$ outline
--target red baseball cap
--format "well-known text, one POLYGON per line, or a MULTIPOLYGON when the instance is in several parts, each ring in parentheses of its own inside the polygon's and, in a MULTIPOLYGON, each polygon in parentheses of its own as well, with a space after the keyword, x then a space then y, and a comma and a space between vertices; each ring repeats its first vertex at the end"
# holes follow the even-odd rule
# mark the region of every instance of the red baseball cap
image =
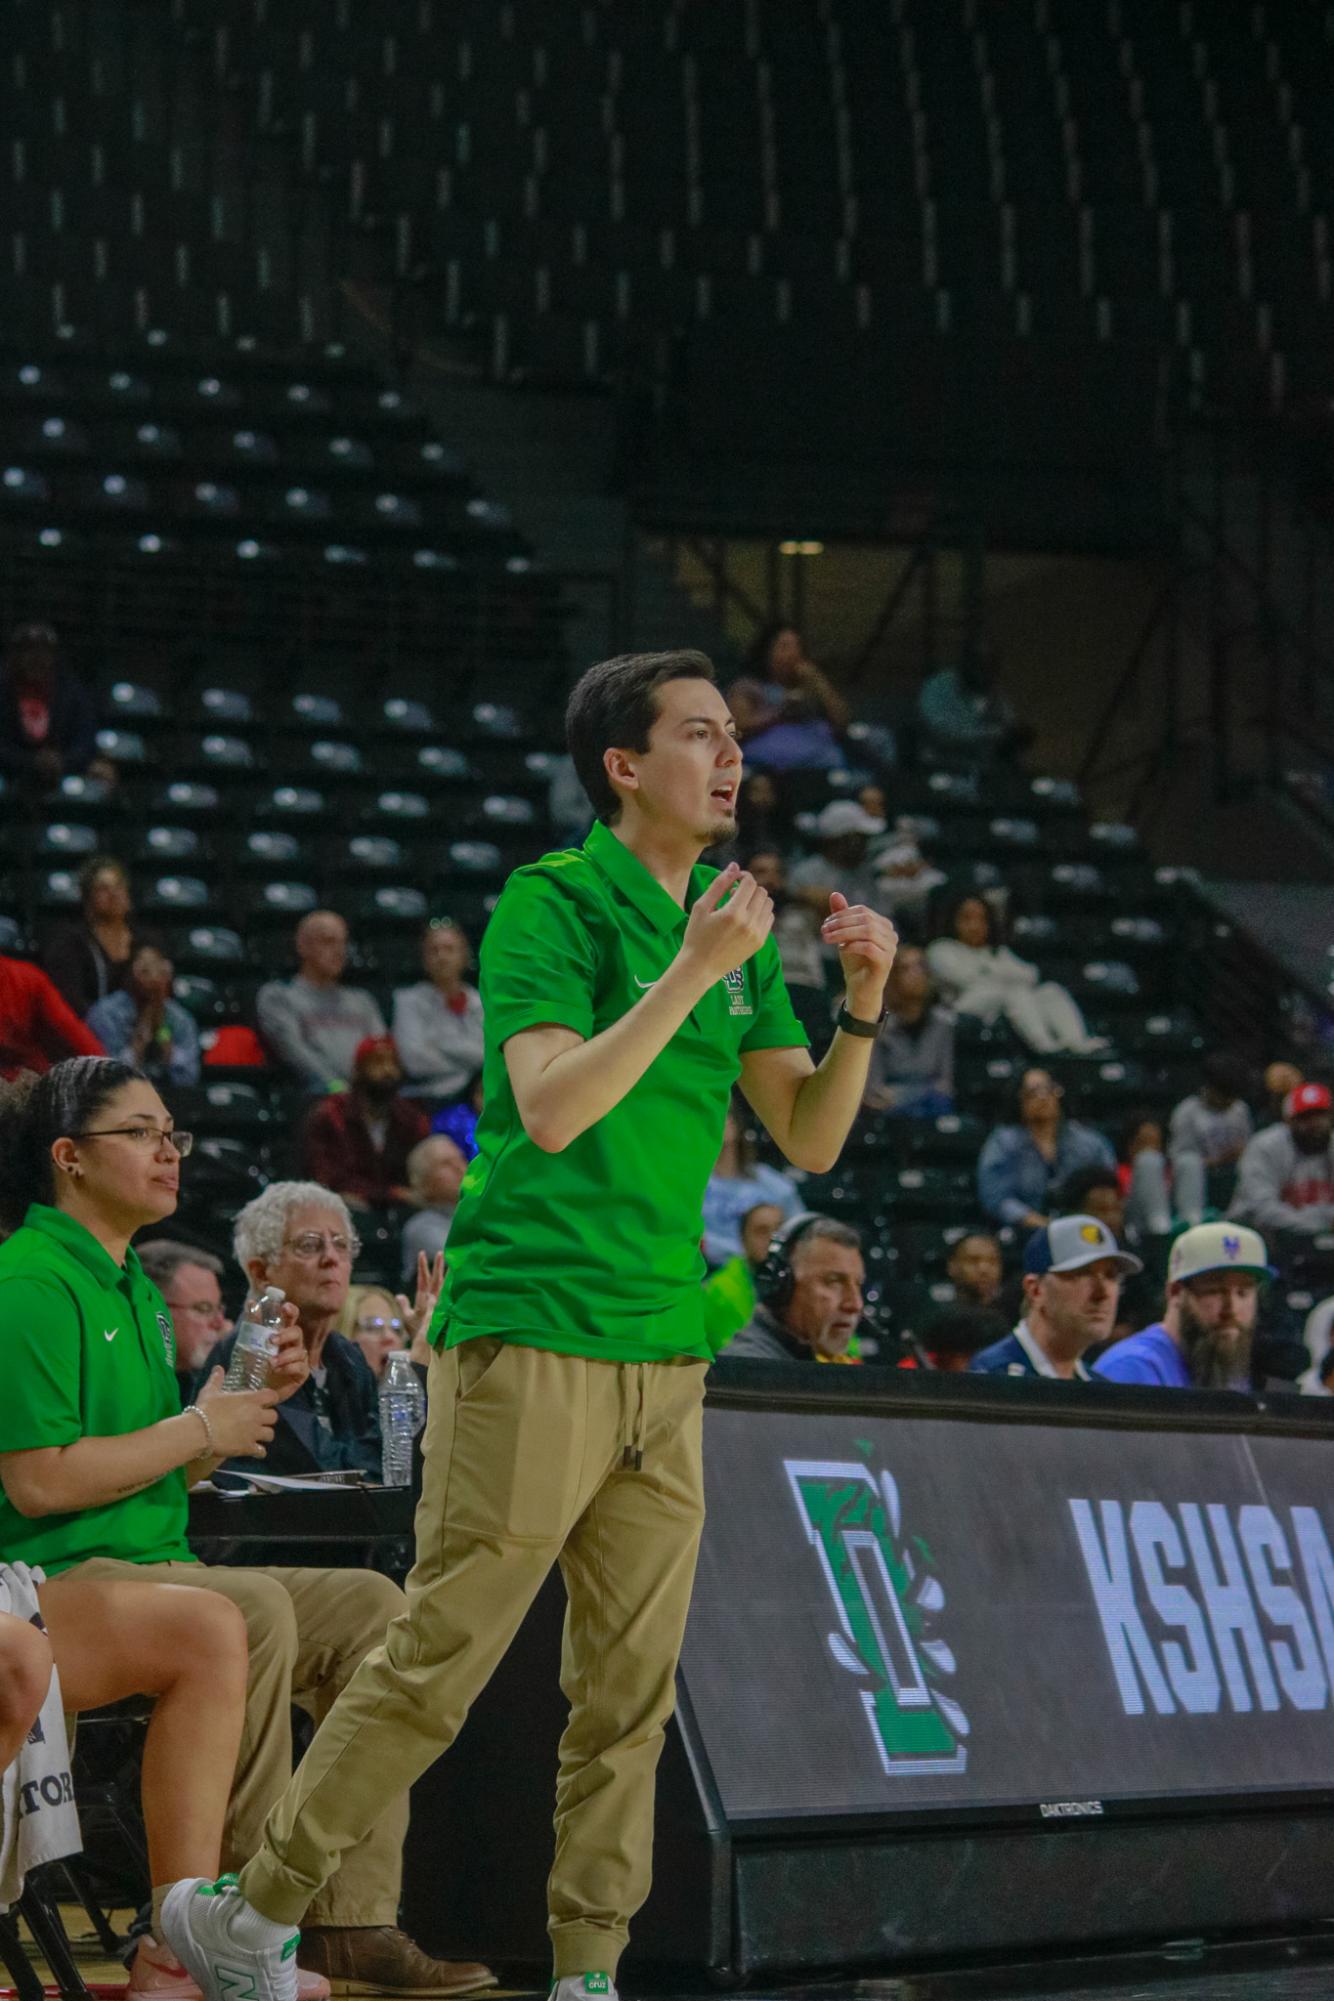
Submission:
POLYGON ((1303 1083, 1291 1091, 1284 1100, 1283 1113, 1285 1120, 1314 1112, 1326 1112, 1334 1110, 1334 1098, 1326 1086, 1316 1083, 1303 1083))
POLYGON ((386 1052, 398 1057, 397 1045, 391 1034, 365 1036, 358 1044, 354 1053, 354 1069, 360 1068, 364 1060, 371 1055, 386 1052))

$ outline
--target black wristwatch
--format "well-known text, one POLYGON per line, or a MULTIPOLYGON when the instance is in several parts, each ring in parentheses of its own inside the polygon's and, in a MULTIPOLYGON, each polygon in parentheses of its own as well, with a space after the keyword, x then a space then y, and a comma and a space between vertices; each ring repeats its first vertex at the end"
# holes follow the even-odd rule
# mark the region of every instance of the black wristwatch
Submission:
POLYGON ((845 1001, 840 1007, 835 1024, 836 1028, 848 1034, 867 1039, 876 1039, 888 1013, 887 1005, 882 1007, 879 1015, 874 1023, 860 1019, 850 1014, 845 1001))

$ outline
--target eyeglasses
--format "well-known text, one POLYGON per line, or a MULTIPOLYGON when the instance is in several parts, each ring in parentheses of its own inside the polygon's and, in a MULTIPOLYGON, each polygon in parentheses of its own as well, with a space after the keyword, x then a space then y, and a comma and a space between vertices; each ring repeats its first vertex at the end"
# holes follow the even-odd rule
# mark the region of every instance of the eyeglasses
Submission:
POLYGON ((312 1260, 322 1255, 327 1244, 336 1257, 352 1260, 359 1254, 362 1247, 360 1240, 354 1233, 351 1237, 338 1233, 327 1236, 319 1232, 307 1232, 295 1239, 287 1241, 285 1247, 302 1262, 312 1260))
POLYGON ((404 1322, 399 1318, 386 1318, 382 1316, 358 1318, 355 1324, 357 1333, 375 1333, 387 1330, 397 1333, 403 1331, 404 1322))
POLYGON ((86 1139, 94 1137, 115 1136, 125 1137, 141 1146, 152 1143, 156 1149, 168 1142, 180 1158, 188 1157, 192 1149, 194 1136, 191 1132, 176 1130, 165 1132, 150 1126, 106 1129, 92 1129, 70 1135, 73 1139, 86 1139))
POLYGON ((224 1316, 222 1302, 215 1300, 203 1299, 192 1301, 179 1301, 168 1298, 167 1303, 173 1316, 186 1314, 208 1320, 221 1320, 224 1316))

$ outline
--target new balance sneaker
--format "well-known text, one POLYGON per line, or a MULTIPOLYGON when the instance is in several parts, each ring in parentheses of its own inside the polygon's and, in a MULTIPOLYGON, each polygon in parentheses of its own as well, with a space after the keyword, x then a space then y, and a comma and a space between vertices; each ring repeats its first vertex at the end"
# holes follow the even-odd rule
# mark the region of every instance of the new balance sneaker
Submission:
MULTIPOLYGON (((202 2001, 201 1991, 189 1974, 149 1933, 142 1933, 130 1969, 130 1979, 123 2001, 202 2001)), ((298 1966, 297 2001, 330 2001, 330 1982, 320 1974, 298 1966)))
POLYGON ((547 2001, 619 2001, 617 1989, 612 1977, 604 1972, 590 1972, 573 1976, 568 1976, 553 1982, 547 2001))
POLYGON ((295 1927, 268 1920, 244 1900, 234 1875, 225 1875, 212 1882, 200 1878, 180 1880, 171 1886, 162 1902, 160 1928, 165 1943, 198 1986, 205 2001, 298 2001, 297 1954, 299 1934, 295 1927))

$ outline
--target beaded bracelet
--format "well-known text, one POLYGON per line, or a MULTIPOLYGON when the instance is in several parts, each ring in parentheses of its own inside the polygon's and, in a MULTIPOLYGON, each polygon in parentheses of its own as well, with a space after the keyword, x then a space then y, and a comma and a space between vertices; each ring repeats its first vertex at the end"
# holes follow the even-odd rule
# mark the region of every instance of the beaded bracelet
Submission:
POLYGON ((213 1431, 209 1417, 199 1404, 193 1403, 185 1408, 183 1414, 196 1416, 203 1423, 206 1433, 207 1449, 210 1456, 217 1456, 213 1431))

